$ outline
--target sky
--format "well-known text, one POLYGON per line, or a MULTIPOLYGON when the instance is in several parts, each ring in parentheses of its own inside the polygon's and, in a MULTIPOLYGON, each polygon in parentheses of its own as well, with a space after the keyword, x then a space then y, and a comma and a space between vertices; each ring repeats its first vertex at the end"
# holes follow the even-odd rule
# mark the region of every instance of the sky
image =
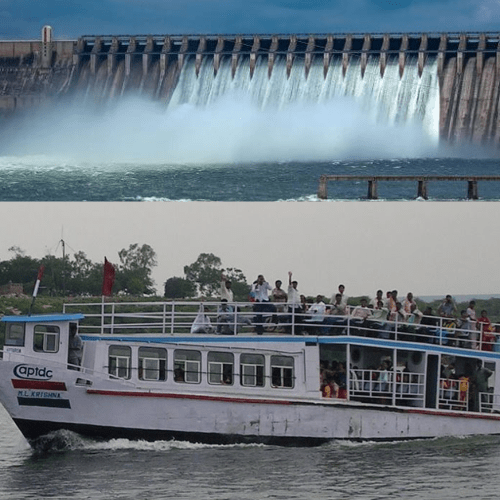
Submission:
POLYGON ((301 33, 362 32, 427 32, 496 31, 500 29, 500 0, 229 0, 0 0, 0 39, 38 39, 43 25, 48 24, 54 28, 54 36, 59 39, 75 39, 82 35, 172 34, 301 33))
POLYGON ((158 265, 152 273, 160 294, 164 282, 171 276, 183 277, 183 267, 196 261, 200 253, 212 253, 221 258, 223 267, 238 267, 252 283, 261 273, 272 285, 277 278, 287 283, 288 271, 292 271, 300 292, 309 296, 320 294, 330 298, 340 283, 345 284, 347 296, 374 295, 378 287, 385 291, 397 289, 402 296, 411 291, 415 296, 474 295, 498 295, 498 271, 500 267, 500 253, 495 235, 500 233, 500 202, 427 202, 419 201, 397 202, 325 202, 224 203, 216 202, 44 203, 0 203, 0 261, 14 257, 7 249, 17 245, 30 256, 40 258, 47 254, 62 256, 60 240, 65 239, 67 254, 84 251, 93 262, 103 262, 105 256, 114 264, 118 263, 118 252, 134 243, 150 245, 157 254, 158 265))

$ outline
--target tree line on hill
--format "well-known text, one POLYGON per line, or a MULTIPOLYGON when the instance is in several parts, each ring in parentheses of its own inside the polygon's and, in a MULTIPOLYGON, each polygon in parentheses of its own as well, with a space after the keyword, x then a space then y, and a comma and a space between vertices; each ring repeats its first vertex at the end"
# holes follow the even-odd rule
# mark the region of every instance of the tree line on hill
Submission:
MULTIPOLYGON (((25 293, 31 295, 39 267, 43 265, 45 270, 39 294, 56 297, 74 295, 86 295, 97 296, 101 294, 103 275, 103 262, 92 262, 83 251, 75 252, 73 256, 57 257, 51 254, 39 259, 27 256, 23 250, 15 246, 8 249, 14 255, 8 260, 0 261, 0 285, 11 283, 19 283, 23 285, 25 293)), ((219 297, 222 272, 231 282, 235 300, 244 302, 248 301, 250 287, 242 270, 237 268, 224 268, 219 257, 211 253, 201 253, 194 263, 184 266, 184 277, 173 276, 165 280, 163 294, 166 299, 184 299, 200 297, 211 298, 219 297)), ((119 261, 115 266, 116 272, 113 293, 133 296, 152 295, 156 293, 152 276, 152 268, 157 265, 157 256, 152 247, 146 244, 140 245, 136 243, 118 252, 119 261)), ((478 315, 484 308, 492 321, 500 321, 500 299, 492 298, 486 300, 476 299, 476 310, 478 315)), ((427 303, 416 299, 421 311, 429 304, 435 313, 442 300, 427 303)), ((362 297, 350 297, 349 305, 358 305, 362 297)), ((457 304, 458 312, 467 308, 467 302, 457 304)))
MULTIPOLYGON (((39 294, 53 296, 86 295, 101 295, 103 279, 103 262, 92 262, 83 251, 78 251, 72 256, 57 257, 53 255, 47 255, 40 259, 27 256, 25 252, 15 245, 8 250, 14 255, 8 260, 0 261, 0 285, 6 285, 10 283, 22 284, 24 293, 31 295, 38 271, 43 265, 44 271, 39 294)), ((115 280, 112 293, 121 293, 129 295, 147 295, 155 293, 154 284, 152 277, 152 268, 158 264, 155 251, 148 245, 131 244, 127 249, 123 249, 118 252, 119 263, 115 264, 115 280)))

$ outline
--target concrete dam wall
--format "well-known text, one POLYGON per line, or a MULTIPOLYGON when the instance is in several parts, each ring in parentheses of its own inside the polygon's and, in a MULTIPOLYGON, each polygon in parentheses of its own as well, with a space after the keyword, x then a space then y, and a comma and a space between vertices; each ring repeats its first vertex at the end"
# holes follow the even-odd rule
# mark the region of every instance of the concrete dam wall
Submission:
POLYGON ((349 34, 281 35, 90 36, 85 36, 73 41, 53 41, 49 34, 40 41, 16 42, 0 40, 0 112, 11 113, 62 98, 81 99, 82 93, 90 106, 131 93, 140 93, 169 105, 187 102, 200 106, 222 95, 230 88, 252 93, 261 106, 298 99, 320 103, 333 96, 355 96, 368 105, 380 104, 384 118, 399 124, 410 120, 435 121, 440 138, 452 143, 467 142, 500 146, 500 33, 445 33, 441 34, 349 34))

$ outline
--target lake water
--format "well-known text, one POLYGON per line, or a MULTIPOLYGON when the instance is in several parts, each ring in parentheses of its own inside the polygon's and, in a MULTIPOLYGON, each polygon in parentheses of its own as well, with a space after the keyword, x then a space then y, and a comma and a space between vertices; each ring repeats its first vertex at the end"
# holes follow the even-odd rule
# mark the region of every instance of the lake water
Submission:
MULTIPOLYGON (((266 202, 282 200, 299 201, 317 201, 319 176, 326 174, 375 175, 499 175, 500 166, 498 159, 430 158, 347 160, 300 162, 269 162, 237 164, 165 164, 136 162, 129 163, 101 162, 79 162, 41 155, 28 156, 0 156, 0 201, 235 201, 255 201, 266 202)), ((367 198, 367 181, 342 181, 328 184, 328 198, 334 200, 361 200, 367 198)), ((467 183, 463 181, 429 182, 428 189, 430 200, 464 200, 467 196, 467 183)), ((377 191, 381 200, 411 200, 417 197, 417 182, 399 182, 381 182, 377 191)), ((479 197, 483 200, 500 200, 499 182, 479 182, 479 197)))
POLYGON ((0 407, 0 499, 26 499, 41 498, 64 499, 206 499, 210 500, 269 499, 383 499, 390 498, 413 499, 497 499, 500 485, 500 437, 447 438, 390 443, 332 443, 315 448, 285 448, 259 445, 212 446, 178 442, 162 442, 150 443, 121 440, 99 442, 81 438, 77 435, 61 433, 47 452, 39 453, 31 449, 7 415, 4 409, 0 407))

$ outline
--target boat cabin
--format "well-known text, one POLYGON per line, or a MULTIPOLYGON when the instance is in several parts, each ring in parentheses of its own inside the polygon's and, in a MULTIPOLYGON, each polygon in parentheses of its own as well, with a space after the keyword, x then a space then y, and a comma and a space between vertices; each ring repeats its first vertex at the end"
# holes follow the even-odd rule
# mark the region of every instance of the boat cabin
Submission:
POLYGON ((73 314, 56 314, 21 316, 5 316, 0 320, 5 323, 5 342, 3 350, 5 360, 25 362, 35 362, 42 359, 58 364, 68 364, 70 337, 70 332, 77 332, 80 319, 84 318, 83 314, 75 313, 73 314))

